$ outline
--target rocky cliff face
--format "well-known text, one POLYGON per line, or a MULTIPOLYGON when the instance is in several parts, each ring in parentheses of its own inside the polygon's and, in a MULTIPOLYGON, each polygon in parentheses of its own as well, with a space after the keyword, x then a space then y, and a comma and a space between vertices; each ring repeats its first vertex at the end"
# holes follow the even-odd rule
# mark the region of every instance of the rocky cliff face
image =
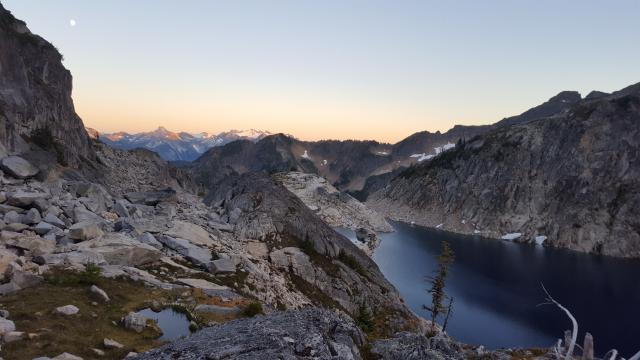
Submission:
POLYGON ((73 166, 79 166, 83 159, 93 158, 93 152, 82 122, 75 112, 71 97, 72 85, 72 75, 62 64, 62 56, 55 47, 40 37, 31 33, 24 22, 16 19, 0 5, 0 142, 11 152, 22 152, 28 149, 25 139, 58 152, 58 159, 73 166))
POLYGON ((383 189, 373 195, 368 203, 374 208, 394 218, 463 233, 475 233, 498 238, 510 233, 509 238, 530 242, 537 240, 546 244, 583 251, 619 256, 640 257, 640 174, 640 85, 635 85, 610 95, 583 100, 556 116, 496 130, 473 139, 425 163, 408 169, 383 189))
POLYGON ((340 308, 357 318, 361 304, 368 306, 381 324, 378 330, 384 332, 391 329, 414 328, 418 325, 413 314, 406 308, 395 289, 384 277, 375 263, 349 240, 336 232, 310 210, 303 202, 281 185, 276 183, 264 173, 249 173, 241 176, 230 177, 211 191, 205 200, 211 207, 222 207, 223 219, 234 225, 236 236, 241 239, 251 239, 265 244, 272 264, 284 271, 293 287, 310 299, 316 305, 340 308))

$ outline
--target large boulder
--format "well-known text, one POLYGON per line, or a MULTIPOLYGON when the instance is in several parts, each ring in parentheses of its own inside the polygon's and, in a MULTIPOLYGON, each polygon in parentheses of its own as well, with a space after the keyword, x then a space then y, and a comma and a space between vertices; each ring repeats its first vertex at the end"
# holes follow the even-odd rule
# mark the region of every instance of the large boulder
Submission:
POLYGON ((7 199, 6 204, 13 206, 25 208, 30 207, 35 203, 40 200, 45 200, 49 198, 49 194, 40 192, 33 192, 17 191, 7 193, 7 199))
POLYGON ((193 263, 199 266, 206 267, 211 260, 212 255, 209 249, 199 247, 184 239, 169 237, 171 236, 162 235, 157 238, 162 244, 184 256, 186 258, 193 263))
MULTIPOLYGON (((10 246, 31 252, 32 255, 37 256, 52 253, 54 250, 56 245, 55 241, 48 240, 32 233, 20 233, 16 235, 10 234, 10 238, 3 240, 6 246, 10 246)), ((2 231, 2 237, 6 236, 10 232, 2 231)))
POLYGON ((35 257, 33 261, 40 265, 62 265, 76 267, 81 267, 89 264, 102 265, 107 263, 102 254, 87 250, 81 250, 77 251, 72 251, 64 253, 45 254, 45 255, 35 257))
POLYGON ((22 223, 30 225, 39 223, 42 219, 39 211, 35 208, 31 208, 23 215, 22 219, 22 223))
POLYGON ((16 330, 15 323, 12 321, 7 319, 1 318, 0 319, 0 335, 4 335, 5 334, 16 330))
POLYGON ((100 228, 97 223, 89 220, 77 223, 73 225, 69 228, 69 238, 76 240, 82 241, 92 239, 101 236, 103 232, 100 228))
POLYGON ((78 245, 78 250, 90 251, 102 255, 106 262, 111 265, 136 266, 151 263, 159 260, 162 254, 154 247, 141 243, 121 233, 108 233, 97 238, 83 242, 78 245))
POLYGON ((235 262, 231 259, 218 259, 212 261, 208 266, 209 271, 214 274, 225 273, 235 273, 236 269, 235 262))
POLYGON ((168 230, 164 232, 166 236, 167 235, 176 238, 186 239, 192 243, 198 245, 210 246, 214 243, 211 239, 208 232, 203 228, 197 225, 190 223, 182 221, 175 221, 171 224, 174 225, 168 230))
POLYGON ((279 250, 272 251, 269 256, 272 264, 277 268, 288 271, 290 271, 308 281, 314 284, 315 274, 314 268, 310 261, 309 256, 300 249, 295 247, 287 247, 279 250))
POLYGON ((18 156, 9 156, 4 158, 0 162, 0 167, 6 172, 12 176, 19 179, 26 179, 34 176, 38 174, 39 170, 34 166, 26 160, 18 156))
POLYGON ((137 313, 131 312, 124 316, 121 321, 124 327, 128 329, 133 330, 139 333, 145 329, 148 319, 142 315, 137 313))

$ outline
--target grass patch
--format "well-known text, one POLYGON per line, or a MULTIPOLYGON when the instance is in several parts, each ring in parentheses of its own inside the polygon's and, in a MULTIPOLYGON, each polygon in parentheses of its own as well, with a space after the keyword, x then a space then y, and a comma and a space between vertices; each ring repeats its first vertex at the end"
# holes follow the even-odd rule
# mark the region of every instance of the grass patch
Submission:
POLYGON ((30 359, 42 356, 54 357, 64 352, 68 352, 87 359, 97 357, 90 348, 97 348, 105 351, 104 359, 122 359, 129 351, 142 352, 162 344, 157 339, 161 334, 156 330, 150 328, 140 333, 128 330, 119 325, 120 319, 130 311, 136 311, 147 306, 150 301, 155 300, 162 301, 171 299, 174 295, 170 291, 147 287, 142 284, 126 279, 112 279, 100 278, 94 282, 94 269, 83 273, 67 273, 58 271, 48 277, 47 281, 38 286, 26 289, 0 298, 0 307, 9 311, 18 331, 36 335, 32 338, 3 345, 0 355, 8 359, 30 359), (89 283, 99 285, 109 296, 111 301, 107 303, 95 303, 95 299, 89 289, 89 283), (55 308, 69 304, 77 306, 80 310, 78 314, 69 316, 53 314, 55 308), (111 338, 126 346, 122 349, 104 349, 102 343, 104 338, 111 338))

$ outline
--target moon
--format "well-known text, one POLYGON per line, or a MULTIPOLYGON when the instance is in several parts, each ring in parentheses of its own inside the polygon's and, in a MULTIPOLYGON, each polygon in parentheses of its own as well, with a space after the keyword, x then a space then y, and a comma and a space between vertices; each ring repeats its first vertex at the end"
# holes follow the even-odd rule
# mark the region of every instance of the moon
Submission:
POLYGON ((69 22, 70 26, 74 27, 76 24, 76 20, 74 19, 70 19, 69 22))

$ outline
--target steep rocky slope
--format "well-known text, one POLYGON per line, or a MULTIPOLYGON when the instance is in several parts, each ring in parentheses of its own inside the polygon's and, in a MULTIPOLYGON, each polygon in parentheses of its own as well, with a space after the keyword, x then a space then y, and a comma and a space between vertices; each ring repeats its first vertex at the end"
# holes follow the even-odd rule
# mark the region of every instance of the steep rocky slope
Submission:
POLYGON ((78 166, 85 159, 93 159, 93 154, 89 140, 81 120, 75 112, 71 97, 72 85, 72 75, 62 64, 62 56, 55 47, 40 37, 31 33, 24 22, 16 19, 0 5, 0 71, 0 143, 11 152, 23 152, 29 149, 29 145, 24 140, 29 138, 36 143, 58 153, 58 159, 71 165, 78 166))
MULTIPOLYGON (((306 295, 314 304, 339 308, 356 317, 362 304, 370 308, 381 324, 379 331, 385 332, 391 329, 414 328, 418 325, 414 317, 405 306, 394 288, 384 277, 375 263, 349 240, 337 233, 307 207, 303 202, 281 185, 277 184, 266 173, 249 173, 244 175, 227 178, 212 190, 204 201, 212 206, 222 208, 222 219, 234 225, 234 232, 239 239, 252 239, 265 244, 273 267, 283 269, 294 289, 306 295)), ((255 284, 261 289, 263 284, 255 284)))
POLYGON ((351 196, 341 192, 329 184, 327 180, 316 175, 297 172, 286 172, 274 175, 275 179, 298 197, 313 211, 330 226, 348 228, 354 230, 362 228, 383 232, 393 231, 391 225, 377 212, 373 211, 351 196))
POLYGON ((530 242, 536 239, 550 245, 609 255, 636 257, 640 256, 640 173, 640 85, 634 85, 610 95, 585 99, 559 115, 496 130, 468 141, 426 163, 410 168, 370 198, 368 205, 393 218, 464 233, 479 233, 485 236, 498 237, 511 233, 508 237, 530 242))

